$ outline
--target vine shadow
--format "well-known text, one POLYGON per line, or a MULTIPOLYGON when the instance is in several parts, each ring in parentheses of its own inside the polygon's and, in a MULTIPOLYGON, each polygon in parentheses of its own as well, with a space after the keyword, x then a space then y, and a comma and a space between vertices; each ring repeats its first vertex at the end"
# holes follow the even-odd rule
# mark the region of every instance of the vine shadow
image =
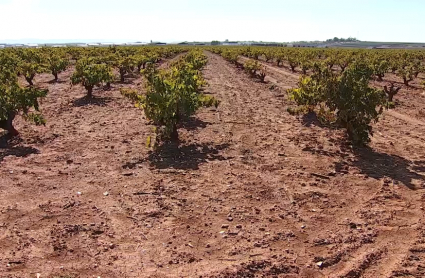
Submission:
POLYGON ((400 156, 378 152, 370 148, 359 148, 354 150, 355 159, 351 165, 357 167, 364 174, 376 179, 380 179, 388 177, 403 184, 411 190, 419 189, 412 183, 412 180, 420 180, 425 181, 425 176, 418 173, 425 169, 425 163, 413 162, 400 156))
POLYGON ((179 127, 183 128, 189 131, 191 131, 199 129, 204 128, 211 124, 212 123, 206 122, 196 117, 191 117, 186 119, 180 123, 179 127))
POLYGON ((38 149, 31 147, 18 145, 20 142, 19 138, 12 138, 9 134, 5 134, 5 135, 0 136, 0 164, 4 159, 5 157, 9 156, 22 157, 26 157, 32 154, 38 154, 40 153, 38 149))
POLYGON ((301 121, 303 125, 307 127, 316 126, 322 128, 326 126, 323 124, 322 124, 317 115, 314 111, 311 111, 307 113, 302 115, 301 117, 301 121))
POLYGON ((61 84, 68 83, 66 82, 68 81, 59 79, 57 80, 53 79, 46 82, 49 84, 61 84))
POLYGON ((200 165, 210 161, 218 160, 222 161, 227 159, 219 153, 221 151, 229 147, 229 144, 212 145, 207 143, 200 144, 180 145, 179 144, 170 142, 162 145, 154 151, 150 152, 146 160, 149 161, 150 165, 158 169, 166 169, 171 168, 185 170, 198 170, 200 165))
POLYGON ((336 146, 335 150, 323 150, 316 147, 309 146, 304 148, 303 151, 307 151, 313 154, 333 157, 339 161, 333 164, 335 173, 345 174, 349 173, 348 169, 351 167, 357 168, 361 173, 375 179, 389 178, 404 185, 411 190, 416 190, 419 188, 413 184, 413 180, 417 180, 425 182, 425 161, 412 161, 400 156, 380 152, 368 147, 354 147, 350 145, 348 139, 340 138, 338 140, 330 138, 330 141, 336 146))

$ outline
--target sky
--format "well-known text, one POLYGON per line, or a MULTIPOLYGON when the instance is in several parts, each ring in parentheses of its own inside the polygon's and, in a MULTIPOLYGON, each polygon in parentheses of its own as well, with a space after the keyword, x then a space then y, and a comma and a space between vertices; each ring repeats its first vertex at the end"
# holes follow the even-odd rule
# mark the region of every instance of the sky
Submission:
POLYGON ((324 40, 335 37, 355 37, 364 41, 408 42, 425 42, 425 0, 419 0, 150 0, 0 0, 0 42, 16 41, 29 43, 41 40, 54 42, 77 41, 109 42, 160 41, 167 42, 190 41, 234 40, 247 41, 251 40, 284 42, 324 40))

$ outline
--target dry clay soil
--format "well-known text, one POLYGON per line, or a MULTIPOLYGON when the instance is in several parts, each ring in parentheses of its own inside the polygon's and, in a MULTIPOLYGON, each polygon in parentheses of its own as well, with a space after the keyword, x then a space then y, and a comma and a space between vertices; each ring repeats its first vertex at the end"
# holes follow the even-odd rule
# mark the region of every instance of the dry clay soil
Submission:
POLYGON ((119 87, 141 87, 141 78, 129 78, 125 84, 114 84, 110 91, 97 90, 93 101, 85 101, 83 88, 68 84, 72 69, 60 74, 61 83, 49 83, 51 76, 46 74, 35 78, 38 86, 49 88, 50 94, 43 100, 42 108, 48 122, 45 127, 37 127, 17 119, 17 129, 21 131, 21 139, 6 144, 3 139, 0 157, 0 277, 53 277, 57 278, 98 277, 199 277, 425 277, 425 228, 423 219, 425 203, 425 117, 425 97, 421 89, 404 88, 396 98, 400 103, 394 110, 384 113, 374 128, 375 134, 369 148, 353 149, 345 142, 344 132, 323 127, 311 116, 293 117, 285 111, 291 103, 284 89, 296 85, 298 76, 270 64, 267 84, 257 82, 219 56, 208 53, 209 62, 203 71, 209 86, 206 91, 222 101, 219 108, 203 109, 179 129, 181 141, 179 146, 169 145, 152 154, 144 145, 152 127, 139 110, 119 94, 119 87))

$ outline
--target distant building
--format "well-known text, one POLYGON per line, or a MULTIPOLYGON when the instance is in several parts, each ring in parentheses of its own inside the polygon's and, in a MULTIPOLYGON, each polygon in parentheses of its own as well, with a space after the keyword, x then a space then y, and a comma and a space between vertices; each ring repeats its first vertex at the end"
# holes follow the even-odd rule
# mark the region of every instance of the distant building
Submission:
POLYGON ((23 46, 23 47, 30 48, 36 48, 40 46, 37 44, 26 44, 24 45, 23 46))
POLYGON ((222 43, 222 45, 227 46, 235 46, 240 45, 240 43, 235 41, 234 42, 230 41, 226 41, 222 43))
POLYGON ((113 46, 116 44, 112 43, 99 43, 99 46, 113 46))
POLYGON ((133 43, 129 43, 126 45, 137 46, 143 46, 149 44, 145 42, 135 42, 133 43))

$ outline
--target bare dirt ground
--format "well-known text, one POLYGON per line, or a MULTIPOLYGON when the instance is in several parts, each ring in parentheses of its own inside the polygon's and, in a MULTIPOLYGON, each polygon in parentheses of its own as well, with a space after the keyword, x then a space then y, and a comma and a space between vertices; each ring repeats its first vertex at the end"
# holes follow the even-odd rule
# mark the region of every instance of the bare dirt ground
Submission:
POLYGON ((38 85, 49 87, 50 93, 41 106, 48 121, 47 127, 36 127, 18 120, 17 128, 22 134, 22 141, 0 148, 0 277, 63 277, 360 277, 423 277, 425 273, 425 229, 423 221, 425 202, 425 130, 424 119, 415 115, 425 109, 425 101, 418 90, 401 93, 395 97, 401 102, 391 113, 386 113, 375 127, 375 133, 370 148, 352 150, 345 142, 343 132, 320 127, 313 117, 293 117, 285 111, 289 104, 284 89, 296 83, 296 77, 271 70, 267 85, 257 82, 216 55, 208 54, 209 61, 203 73, 209 84, 207 91, 222 101, 219 109, 205 109, 180 129, 182 144, 178 147, 169 146, 154 155, 145 148, 145 140, 151 129, 141 112, 119 94, 119 87, 138 86, 142 80, 134 79, 125 84, 115 84, 110 91, 95 91, 96 101, 86 102, 82 87, 68 85, 71 69, 59 76, 65 83, 49 84, 50 75, 43 75, 36 80, 38 85))

